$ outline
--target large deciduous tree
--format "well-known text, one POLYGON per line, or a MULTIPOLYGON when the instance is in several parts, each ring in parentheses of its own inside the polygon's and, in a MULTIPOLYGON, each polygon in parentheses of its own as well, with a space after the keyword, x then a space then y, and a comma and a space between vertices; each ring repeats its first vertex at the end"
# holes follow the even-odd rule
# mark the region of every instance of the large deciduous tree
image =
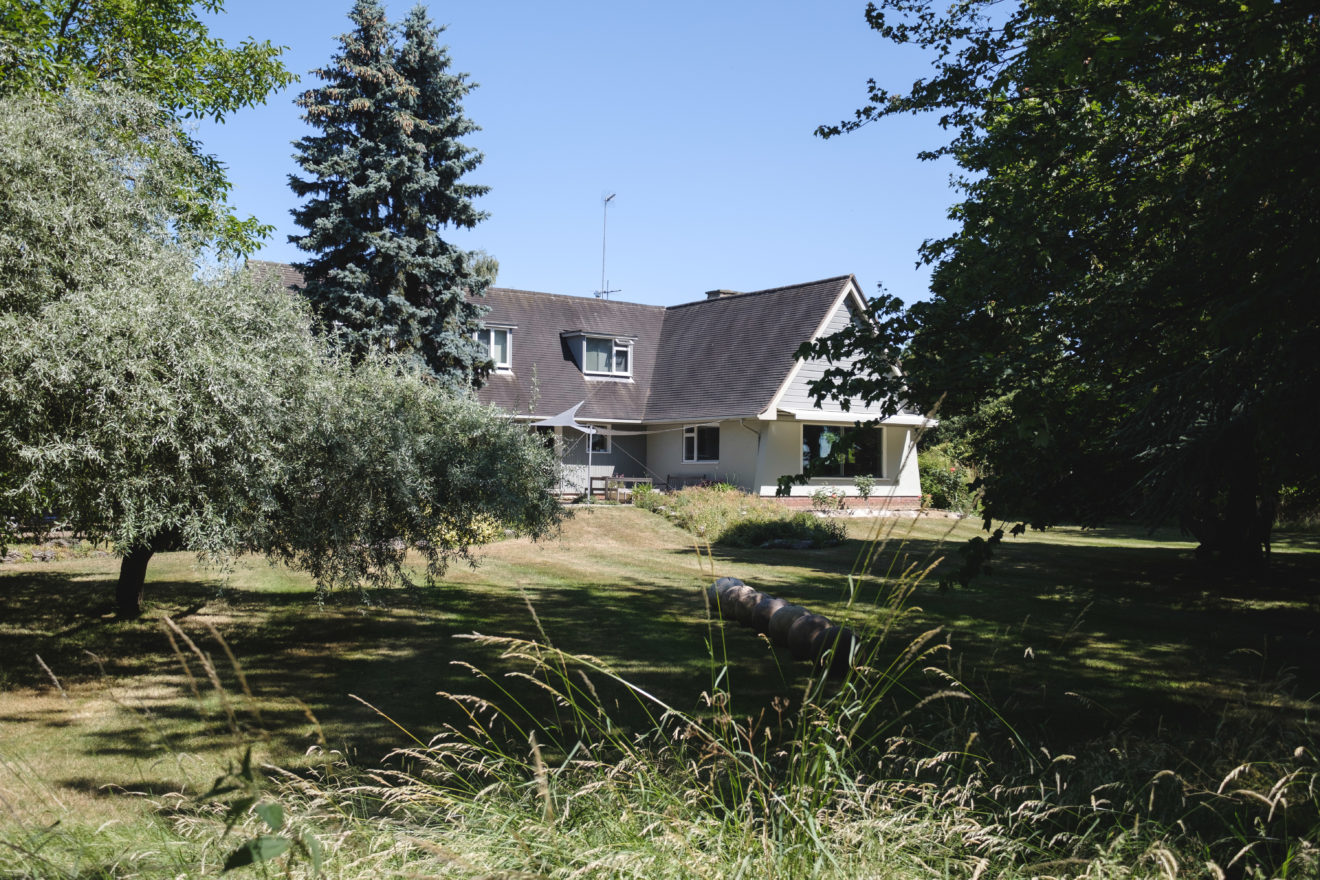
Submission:
MULTIPOLYGON (((945 394, 945 412, 975 414, 973 436, 985 466, 987 510, 996 517, 1026 518, 1040 524, 1136 512, 1151 522, 1181 521, 1209 551, 1237 563, 1259 559, 1279 486, 1315 486, 1320 424, 1312 415, 1320 365, 1320 14, 1313 4, 1227 1, 1120 3, 1091 0, 1027 0, 1008 10, 988 0, 957 4, 944 13, 923 0, 888 0, 867 8, 869 25, 895 44, 915 44, 935 54, 933 74, 897 95, 872 82, 869 102, 849 121, 820 130, 827 137, 897 113, 936 112, 954 138, 929 156, 951 155, 965 171, 955 234, 922 245, 921 258, 933 267, 931 299, 910 308, 917 327, 904 363, 910 394, 925 406, 945 394)), ((860 354, 872 369, 892 364, 895 354, 860 342, 842 352, 860 354)), ((865 380, 843 375, 821 391, 868 391, 865 380)))
POLYGON ((151 159, 106 148, 121 141, 103 127, 129 125, 146 144, 162 131, 153 104, 109 89, 93 96, 74 90, 53 103, 21 95, 0 107, 0 529, 52 513, 78 533, 111 542, 123 558, 116 596, 120 616, 138 614, 148 561, 162 548, 188 548, 212 559, 247 550, 265 552, 311 572, 322 587, 380 584, 408 576, 406 553, 420 551, 430 578, 497 527, 540 535, 556 521, 554 462, 533 436, 504 416, 445 390, 408 363, 376 352, 351 360, 314 333, 307 301, 245 272, 198 277, 196 251, 170 235, 168 178, 196 160, 165 131, 151 159))
MULTIPOLYGON (((232 48, 210 34, 199 13, 222 13, 223 0, 150 0, 146 2, 91 0, 27 0, 0 9, 0 95, 9 99, 22 93, 58 96, 71 86, 92 90, 109 85, 141 94, 156 106, 159 119, 171 123, 174 139, 186 147, 195 161, 190 177, 177 179, 172 209, 174 220, 211 237, 222 250, 249 253, 272 228, 251 217, 240 219, 224 205, 230 187, 222 166, 181 124, 189 118, 221 119, 236 110, 264 102, 267 95, 295 80, 279 60, 284 48, 251 38, 232 48)), ((103 133, 113 136, 114 128, 104 126, 103 133)))
POLYGON ((472 204, 488 188, 460 181, 481 162, 481 155, 460 139, 478 128, 464 115, 460 100, 474 87, 464 75, 451 72, 447 50, 437 42, 442 29, 433 26, 421 6, 413 10, 404 22, 401 47, 379 1, 357 0, 350 14, 354 29, 341 37, 340 51, 317 74, 325 83, 300 95, 305 120, 319 131, 297 141, 296 158, 305 175, 289 178, 294 192, 307 201, 292 213, 305 233, 290 239, 312 256, 301 265, 307 294, 323 323, 357 353, 377 349, 415 358, 434 375, 456 387, 480 383, 489 367, 489 357, 473 339, 482 312, 469 298, 481 295, 490 282, 478 256, 443 239, 446 228, 471 228, 486 216, 472 204))

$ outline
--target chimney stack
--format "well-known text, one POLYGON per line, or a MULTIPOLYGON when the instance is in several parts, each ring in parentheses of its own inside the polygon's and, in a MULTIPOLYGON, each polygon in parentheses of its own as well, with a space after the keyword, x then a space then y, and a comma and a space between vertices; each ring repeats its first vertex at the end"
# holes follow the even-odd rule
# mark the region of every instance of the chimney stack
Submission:
POLYGON ((718 289, 714 290, 706 291, 707 300, 713 300, 726 297, 739 295, 742 292, 738 291, 725 289, 718 289))

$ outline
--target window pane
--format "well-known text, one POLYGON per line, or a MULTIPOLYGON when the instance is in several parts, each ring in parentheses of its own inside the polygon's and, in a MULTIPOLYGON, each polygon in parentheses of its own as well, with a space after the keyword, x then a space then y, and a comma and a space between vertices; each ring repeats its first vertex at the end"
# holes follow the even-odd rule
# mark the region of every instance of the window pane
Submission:
POLYGON ((844 465, 844 476, 869 475, 879 477, 883 475, 881 456, 882 437, 880 428, 864 428, 854 430, 849 432, 853 445, 849 458, 844 465))
MULTIPOLYGON (((606 434, 600 433, 590 434, 591 450, 594 453, 604 453, 609 452, 609 438, 606 434)), ((597 428, 598 432, 606 429, 610 426, 602 426, 597 428)))
POLYGON ((584 370, 591 372, 610 372, 613 349, 612 340, 607 340, 587 338, 585 342, 586 351, 585 355, 584 370))
POLYGON ((498 365, 504 365, 508 364, 508 330, 492 330, 488 331, 490 338, 490 348, 493 361, 498 365))
POLYGON ((805 425, 803 429, 803 444, 802 457, 804 470, 814 462, 818 462, 830 455, 831 451, 841 435, 840 429, 817 425, 805 425))
POLYGON ((698 426, 696 430, 697 460, 704 461, 717 461, 719 457, 719 427, 698 426))
POLYGON ((614 349, 614 368, 614 373, 629 374, 629 350, 624 347, 619 347, 614 349))

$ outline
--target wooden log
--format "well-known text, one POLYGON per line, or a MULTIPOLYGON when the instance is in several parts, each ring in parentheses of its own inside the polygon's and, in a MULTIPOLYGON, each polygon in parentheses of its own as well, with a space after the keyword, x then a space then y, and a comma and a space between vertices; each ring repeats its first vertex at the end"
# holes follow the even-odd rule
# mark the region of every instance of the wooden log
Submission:
POLYGON ((856 652, 860 647, 860 641, 853 630, 840 626, 835 634, 826 633, 821 652, 817 659, 817 664, 827 664, 828 674, 832 677, 841 677, 851 668, 856 652))
POLYGON ((767 634, 773 644, 779 647, 786 647, 788 630, 800 616, 809 613, 802 605, 786 604, 777 611, 770 618, 767 634))
POLYGON ((830 677, 839 677, 847 672, 861 643, 857 635, 850 629, 833 624, 826 618, 803 607, 755 590, 736 578, 721 577, 705 591, 713 612, 725 620, 737 622, 767 636, 776 648, 788 650, 795 659, 826 666, 830 677))
POLYGON ((768 635, 770 620, 774 613, 789 604, 785 600, 762 593, 762 598, 753 609, 750 627, 757 632, 768 635))
POLYGON ((787 632, 786 645, 794 658, 798 660, 814 660, 812 653, 812 643, 818 632, 824 630, 830 625, 828 619, 820 615, 809 612, 798 617, 792 624, 787 632))
POLYGON ((810 658, 813 662, 818 664, 822 661, 824 653, 830 648, 838 637, 841 629, 838 625, 829 624, 813 632, 809 648, 810 658))
POLYGON ((716 616, 722 616, 721 607, 722 596, 731 587, 745 584, 737 578, 727 577, 721 577, 707 588, 706 593, 711 613, 716 616))
POLYGON ((736 620, 736 604, 742 593, 751 589, 744 584, 740 583, 726 587, 720 594, 719 601, 720 616, 727 620, 736 620))
POLYGON ((753 611, 762 598, 764 594, 752 588, 747 587, 737 595, 734 601, 734 612, 737 622, 741 625, 751 627, 753 611))

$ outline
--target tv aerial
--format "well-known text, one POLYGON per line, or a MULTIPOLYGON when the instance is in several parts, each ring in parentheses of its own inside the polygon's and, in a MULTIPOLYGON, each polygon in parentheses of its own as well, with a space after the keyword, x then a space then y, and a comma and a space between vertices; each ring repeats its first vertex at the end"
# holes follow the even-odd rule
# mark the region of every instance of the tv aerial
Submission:
POLYGON ((616 197, 617 193, 611 193, 602 199, 603 210, 602 233, 602 254, 601 287, 594 292, 594 296, 599 299, 608 299, 611 293, 621 292, 617 289, 610 289, 606 277, 606 242, 608 207, 610 202, 616 197))

